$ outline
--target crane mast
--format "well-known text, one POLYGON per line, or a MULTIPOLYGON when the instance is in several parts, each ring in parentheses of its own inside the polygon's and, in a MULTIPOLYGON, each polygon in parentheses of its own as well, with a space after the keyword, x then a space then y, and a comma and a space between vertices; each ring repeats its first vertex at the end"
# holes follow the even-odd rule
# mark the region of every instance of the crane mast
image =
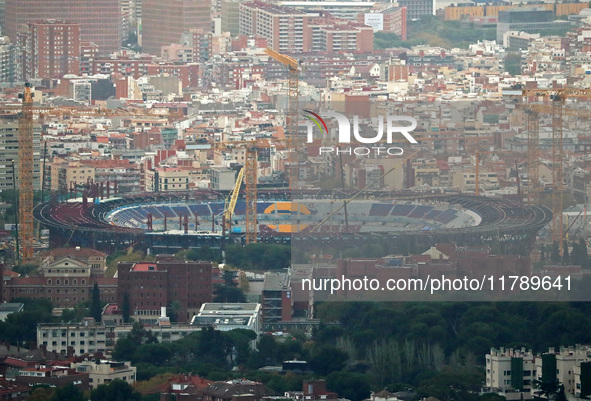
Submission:
MULTIPOLYGON (((508 91, 510 96, 518 96, 528 99, 543 99, 551 104, 526 104, 522 107, 530 111, 527 117, 528 137, 528 169, 532 179, 531 188, 531 195, 528 194, 528 200, 532 203, 538 201, 539 192, 539 117, 542 113, 551 115, 552 129, 552 147, 551 151, 552 171, 552 241, 558 243, 561 255, 563 253, 564 231, 564 221, 563 217, 564 171, 565 155, 563 143, 564 138, 563 131, 563 116, 571 116, 588 117, 589 113, 586 109, 576 110, 563 108, 566 100, 570 98, 582 98, 587 99, 591 98, 591 88, 556 88, 552 89, 520 89, 515 94, 513 89, 508 91)), ((528 193, 530 189, 528 184, 528 193)))
POLYGON ((22 107, 21 116, 19 120, 19 170, 19 228, 20 244, 22 251, 22 259, 27 260, 33 257, 34 228, 33 221, 33 117, 33 95, 30 84, 26 82, 22 99, 22 107))
POLYGON ((236 180, 234 187, 231 194, 227 200, 226 198, 226 203, 224 213, 223 215, 224 219, 224 228, 229 230, 231 227, 231 222, 232 218, 236 205, 237 201, 244 175, 244 168, 242 168, 239 173, 236 180))
POLYGON ((288 67, 289 78, 288 81, 288 111, 286 116, 287 124, 287 135, 289 151, 289 161, 288 174, 290 189, 294 189, 298 187, 299 176, 297 152, 295 147, 294 147, 298 132, 299 77, 300 70, 298 61, 294 58, 280 53, 267 47, 264 52, 274 59, 288 67))

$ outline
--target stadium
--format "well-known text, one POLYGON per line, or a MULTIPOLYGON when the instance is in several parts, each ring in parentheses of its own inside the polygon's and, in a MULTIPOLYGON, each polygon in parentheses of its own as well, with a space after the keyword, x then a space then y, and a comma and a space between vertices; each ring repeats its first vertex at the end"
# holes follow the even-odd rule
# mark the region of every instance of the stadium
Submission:
MULTIPOLYGON (((433 243, 451 240, 461 244, 480 244, 492 240, 507 242, 532 239, 551 219, 551 210, 541 206, 526 206, 516 201, 464 195, 422 194, 375 192, 364 194, 365 198, 343 202, 352 195, 345 192, 336 195, 332 192, 311 190, 293 195, 285 191, 264 190, 259 192, 257 207, 257 242, 289 244, 295 242, 310 247, 338 244, 373 242, 379 240, 418 238, 423 242, 433 243)), ((230 229, 226 230, 221 226, 227 193, 203 190, 183 193, 146 193, 99 200, 72 199, 61 202, 44 202, 34 209, 35 219, 50 230, 50 240, 53 246, 91 246, 97 249, 112 250, 134 245, 161 252, 172 252, 180 249, 206 247, 220 248, 229 243, 244 243, 245 231, 245 204, 243 196, 236 204, 230 229)))

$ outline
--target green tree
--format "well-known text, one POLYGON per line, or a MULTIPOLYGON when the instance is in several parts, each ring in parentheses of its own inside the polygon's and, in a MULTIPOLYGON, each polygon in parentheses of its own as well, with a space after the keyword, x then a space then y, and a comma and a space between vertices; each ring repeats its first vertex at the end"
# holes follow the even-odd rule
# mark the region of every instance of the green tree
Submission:
POLYGON ((171 322, 178 322, 178 316, 181 310, 181 305, 179 301, 173 301, 168 305, 167 309, 168 315, 170 318, 171 322))
POLYGON ((239 288, 226 286, 227 285, 215 285, 213 302, 226 303, 242 303, 246 302, 246 297, 243 291, 239 288))
POLYGON ((162 366, 166 365, 168 360, 172 357, 172 353, 170 348, 168 344, 156 343, 152 343, 148 344, 144 344, 138 347, 132 360, 136 362, 140 362, 146 363, 157 366, 162 366))
POLYGON ((128 335, 118 340, 113 351, 113 359, 121 361, 135 361, 134 358, 139 347, 143 344, 157 343, 156 337, 151 330, 145 330, 142 324, 137 322, 133 325, 132 329, 128 335))
POLYGON ((121 361, 131 361, 134 357, 139 346, 132 340, 128 337, 124 337, 117 341, 112 355, 114 360, 121 361))
POLYGON ((80 388, 72 384, 65 385, 67 386, 56 388, 49 401, 88 401, 84 394, 80 388))
POLYGON ((141 401, 142 397, 140 393, 134 390, 127 382, 120 380, 114 380, 107 384, 99 385, 95 390, 91 391, 90 398, 91 401, 141 401))
POLYGON ((33 390, 26 399, 26 401, 49 401, 52 397, 55 390, 46 385, 44 386, 38 386, 33 389, 33 390))
POLYGON ((244 364, 247 362, 251 352, 251 342, 256 340, 257 336, 255 332, 250 330, 240 329, 234 329, 226 333, 226 334, 232 343, 236 352, 236 359, 233 358, 233 352, 232 355, 232 362, 236 364, 244 364))
POLYGON ((222 273, 222 278, 224 281, 224 285, 230 287, 235 287, 237 286, 235 282, 236 274, 237 272, 232 270, 226 269, 224 269, 222 273))
POLYGON ((326 346, 314 350, 313 355, 309 360, 310 366, 315 372, 321 375, 327 375, 333 372, 343 370, 348 359, 348 354, 334 347, 330 346, 326 346))
POLYGON ((96 322, 100 322, 102 317, 102 310, 100 296, 100 290, 97 282, 95 282, 93 288, 92 292, 91 301, 90 311, 91 315, 95 320, 96 322))
POLYGON ((197 350, 197 354, 201 357, 203 361, 213 364, 219 367, 226 366, 226 357, 231 351, 230 343, 225 333, 215 330, 211 327, 201 329, 197 350))
POLYGON ((214 249, 204 246, 198 249, 191 249, 187 251, 184 256, 185 259, 191 261, 210 261, 218 263, 221 263, 223 259, 220 249, 214 249))
POLYGON ((328 389, 339 394, 339 397, 349 399, 352 401, 361 401, 369 397, 370 393, 370 383, 366 376, 358 373, 342 372, 333 372, 327 376, 326 380, 328 389))
POLYGON ((65 323, 78 323, 85 317, 90 316, 90 311, 85 305, 85 303, 80 303, 76 305, 71 309, 64 309, 61 316, 61 321, 65 323))
POLYGON ((268 334, 260 336, 257 346, 258 352, 258 357, 257 359, 261 361, 265 364, 270 363, 275 361, 276 350, 277 344, 274 337, 268 334))

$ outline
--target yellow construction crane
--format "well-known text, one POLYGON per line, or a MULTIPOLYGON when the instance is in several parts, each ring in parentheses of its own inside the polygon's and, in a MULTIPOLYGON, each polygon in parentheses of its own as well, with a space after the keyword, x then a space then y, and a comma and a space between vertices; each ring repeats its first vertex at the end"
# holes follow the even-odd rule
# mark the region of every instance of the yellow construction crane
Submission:
MULTIPOLYGON (((564 104, 568 98, 591 98, 591 89, 563 88, 555 89, 517 89, 517 94, 515 89, 510 89, 506 93, 512 96, 519 96, 531 99, 551 100, 551 105, 541 105, 545 107, 536 109, 538 105, 529 105, 523 106, 531 109, 528 119, 528 145, 532 145, 532 149, 528 151, 528 166, 531 162, 532 169, 537 169, 539 161, 539 112, 551 114, 552 118, 552 185, 552 240, 558 243, 561 255, 563 251, 564 228, 563 224, 564 160, 563 137, 563 116, 568 115, 573 111, 565 111, 564 104)), ((538 182, 534 182, 533 193, 527 198, 533 198, 537 194, 538 182)), ((539 181, 539 176, 534 172, 534 180, 539 181)))
POLYGON ((288 87, 288 102, 287 125, 287 135, 289 150, 290 150, 288 175, 290 188, 293 189, 297 187, 299 178, 298 165, 294 140, 297 138, 298 128, 298 113, 299 91, 299 74, 300 70, 298 61, 294 58, 280 53, 270 48, 266 48, 264 52, 274 59, 288 67, 289 74, 288 87))
MULTIPOLYGON (((239 181, 245 183, 245 200, 246 206, 245 215, 246 237, 246 244, 257 243, 257 203, 258 193, 257 189, 258 177, 258 149, 272 148, 273 144, 266 139, 265 140, 216 142, 212 144, 213 148, 218 150, 230 147, 236 147, 245 148, 245 162, 232 193, 232 198, 228 203, 224 215, 226 219, 225 225, 231 220, 231 215, 235 207, 236 200, 232 201, 235 196, 237 200, 240 187, 239 181), (225 216, 231 206, 230 220, 225 216)), ((283 142, 287 141, 293 143, 298 142, 287 139, 273 139, 274 142, 283 142)))
MULTIPOLYGON (((539 176, 540 157, 539 138, 539 122, 540 114, 551 115, 554 110, 553 106, 549 104, 530 104, 518 103, 516 108, 524 109, 526 114, 526 127, 528 138, 528 204, 532 205, 539 202, 539 194, 542 188, 539 176)), ((585 118, 591 118, 591 111, 585 108, 578 109, 572 108, 562 108, 562 116, 585 118)))
POLYGON ((33 219, 33 96, 30 83, 25 83, 24 93, 19 95, 22 100, 22 109, 19 121, 19 226, 18 230, 20 238, 20 244, 22 251, 22 259, 25 261, 33 257, 34 230, 33 219))
POLYGON ((234 187, 231 193, 226 200, 225 205, 223 217, 223 225, 224 229, 229 231, 231 228, 231 224, 232 218, 235 208, 240 190, 243 181, 244 171, 243 167, 238 174, 234 187))

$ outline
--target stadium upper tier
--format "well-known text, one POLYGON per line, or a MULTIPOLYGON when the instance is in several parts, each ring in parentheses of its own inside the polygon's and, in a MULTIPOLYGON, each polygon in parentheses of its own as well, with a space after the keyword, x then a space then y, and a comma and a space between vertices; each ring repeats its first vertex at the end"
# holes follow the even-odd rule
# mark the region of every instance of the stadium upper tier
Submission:
MULTIPOLYGON (((319 233, 325 235, 386 233, 406 235, 423 235, 433 233, 490 233, 496 235, 518 231, 533 232, 540 229, 551 220, 551 212, 545 207, 525 206, 513 201, 461 195, 441 195, 426 197, 418 194, 414 199, 408 196, 401 200, 357 200, 348 203, 346 219, 342 199, 307 199, 293 202, 264 200, 257 203, 258 232, 261 237, 283 236, 297 233, 304 235, 319 233)), ((42 203, 35 208, 35 218, 46 226, 64 231, 89 232, 112 232, 144 235, 201 235, 213 232, 222 233, 222 215, 225 202, 218 200, 192 200, 169 193, 148 196, 133 196, 105 200, 96 204, 89 202, 85 207, 82 202, 42 203), (152 230, 148 230, 148 218, 151 214, 152 230), (188 231, 184 234, 185 216, 187 221, 188 231)), ((230 234, 240 235, 245 232, 245 201, 239 201, 236 206, 230 234)))
MULTIPOLYGON (((477 226, 482 220, 478 214, 443 202, 427 205, 409 202, 404 203, 365 201, 356 201, 347 203, 347 216, 346 220, 342 201, 315 200, 288 202, 284 201, 270 202, 257 202, 257 217, 260 228, 268 233, 273 232, 290 233, 296 231, 306 231, 328 218, 326 222, 319 227, 319 232, 365 232, 445 229, 461 228, 477 226)), ((105 221, 111 224, 127 228, 148 230, 148 216, 152 215, 152 231, 175 230, 182 224, 181 219, 187 216, 189 230, 195 231, 214 230, 221 231, 221 215, 224 209, 224 202, 206 203, 202 202, 188 203, 173 203, 167 202, 120 206, 105 214, 105 221), (166 230, 164 224, 166 215, 166 230)), ((236 206, 232 224, 234 233, 244 232, 245 215, 246 211, 245 202, 239 201, 236 206)))

